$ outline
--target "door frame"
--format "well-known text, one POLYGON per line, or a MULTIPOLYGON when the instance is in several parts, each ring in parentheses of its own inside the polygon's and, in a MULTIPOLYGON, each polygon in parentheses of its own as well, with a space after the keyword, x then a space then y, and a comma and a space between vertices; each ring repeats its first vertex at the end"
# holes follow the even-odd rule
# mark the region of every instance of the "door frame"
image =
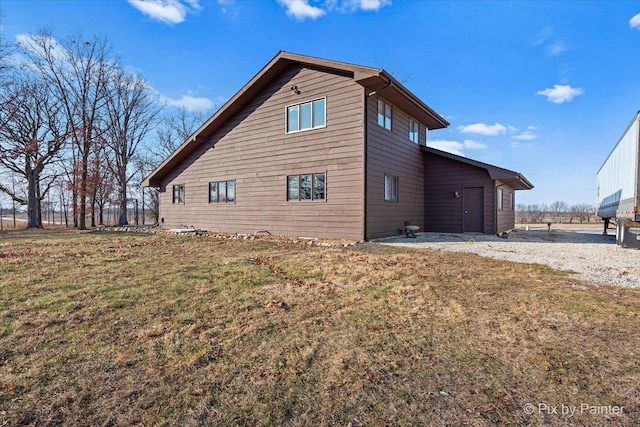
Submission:
POLYGON ((485 233, 484 227, 485 215, 484 211, 485 207, 484 203, 485 201, 485 187, 481 186, 463 186, 462 203, 462 212, 461 210, 462 218, 462 232, 476 232, 485 233), (482 191, 480 192, 481 198, 479 207, 480 209, 480 221, 481 231, 470 231, 466 229, 466 216, 465 212, 466 208, 466 190, 471 188, 475 189, 479 189, 482 191))

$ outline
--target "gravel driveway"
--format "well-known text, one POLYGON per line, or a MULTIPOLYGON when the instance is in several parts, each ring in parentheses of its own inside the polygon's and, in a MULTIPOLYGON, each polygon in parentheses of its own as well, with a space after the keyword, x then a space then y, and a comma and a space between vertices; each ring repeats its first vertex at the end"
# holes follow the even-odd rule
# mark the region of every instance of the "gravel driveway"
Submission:
POLYGON ((595 284, 607 284, 640 289, 640 249, 625 249, 615 244, 615 230, 611 230, 608 236, 602 235, 601 228, 567 229, 556 228, 549 231, 545 229, 530 229, 518 228, 510 234, 508 239, 503 239, 496 236, 471 233, 458 234, 452 233, 423 233, 414 238, 396 237, 377 240, 379 243, 398 246, 473 253, 483 256, 516 262, 544 264, 555 269, 572 271, 578 274, 579 278, 595 284))

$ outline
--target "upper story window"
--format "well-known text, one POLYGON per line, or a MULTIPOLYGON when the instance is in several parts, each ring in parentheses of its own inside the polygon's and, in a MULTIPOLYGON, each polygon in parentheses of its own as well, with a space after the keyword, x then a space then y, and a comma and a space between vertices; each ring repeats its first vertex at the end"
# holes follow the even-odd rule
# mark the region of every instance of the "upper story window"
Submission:
POLYGON ((322 127, 326 126, 326 98, 322 98, 316 100, 293 105, 287 107, 287 123, 286 128, 288 133, 296 132, 311 129, 322 127))
POLYGON ((211 182, 209 184, 209 203, 235 203, 235 180, 231 180, 227 181, 211 182))
POLYGON ((418 122, 414 121, 413 119, 409 119, 409 137, 410 141, 417 143, 419 143, 419 131, 420 127, 418 122))
POLYGON ((385 182, 384 180, 385 188, 385 201, 398 202, 398 177, 385 175, 385 182))
POLYGON ((308 174, 288 176, 287 179, 287 201, 298 200, 325 200, 326 177, 325 173, 317 173, 315 174, 308 174))
POLYGON ((173 203, 176 204, 184 204, 185 202, 185 189, 184 184, 179 184, 181 185, 173 185, 173 203))
POLYGON ((390 104, 381 99, 378 99, 378 125, 379 125, 389 130, 393 129, 392 128, 392 108, 390 104))

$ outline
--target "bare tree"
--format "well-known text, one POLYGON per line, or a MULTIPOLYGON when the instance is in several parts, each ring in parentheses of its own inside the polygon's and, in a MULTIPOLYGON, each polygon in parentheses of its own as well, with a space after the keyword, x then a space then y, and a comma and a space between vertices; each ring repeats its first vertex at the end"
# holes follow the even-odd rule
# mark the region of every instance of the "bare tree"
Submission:
POLYGON ((94 141, 101 138, 104 131, 103 117, 105 102, 105 90, 111 70, 117 67, 117 62, 111 51, 111 47, 107 39, 95 37, 88 42, 80 33, 59 44, 50 31, 42 31, 30 36, 22 45, 29 62, 29 66, 48 84, 62 106, 67 122, 71 124, 70 136, 73 148, 77 153, 79 172, 79 182, 76 190, 79 201, 77 225, 79 229, 86 229, 86 222, 89 158, 94 141))
POLYGON ((555 217, 555 221, 561 223, 564 215, 569 209, 569 208, 566 202, 560 201, 556 201, 551 204, 549 208, 550 210, 550 214, 554 216, 555 217))
POLYGON ((192 111, 185 108, 180 108, 166 114, 162 120, 162 127, 158 130, 157 135, 158 143, 153 152, 160 160, 163 160, 173 153, 179 146, 189 138, 198 127, 204 123, 206 116, 202 111, 192 111))
MULTIPOLYGON (((4 32, 0 31, 0 87, 6 86, 9 82, 8 73, 12 67, 10 59, 11 55, 15 52, 16 46, 8 41, 5 36, 4 32)), ((2 10, 0 10, 0 20, 3 18, 4 14, 2 10)))
POLYGON ((105 96, 108 114, 106 126, 106 143, 111 152, 112 158, 109 166, 114 176, 118 187, 120 211, 118 225, 127 225, 127 186, 138 170, 132 171, 133 159, 136 154, 140 144, 154 125, 160 110, 157 97, 150 89, 143 78, 125 72, 121 70, 114 70, 110 84, 105 88, 109 91, 105 96))
POLYGON ((0 183, 0 190, 8 195, 16 202, 27 205, 28 219, 27 228, 42 228, 41 202, 59 175, 54 172, 44 174, 45 169, 58 160, 60 152, 65 144, 64 123, 61 117, 61 106, 51 95, 46 85, 35 81, 23 80, 9 86, 2 94, 3 107, 0 111, 0 165, 16 175, 24 177, 27 184, 26 198, 17 193, 13 187, 0 183))

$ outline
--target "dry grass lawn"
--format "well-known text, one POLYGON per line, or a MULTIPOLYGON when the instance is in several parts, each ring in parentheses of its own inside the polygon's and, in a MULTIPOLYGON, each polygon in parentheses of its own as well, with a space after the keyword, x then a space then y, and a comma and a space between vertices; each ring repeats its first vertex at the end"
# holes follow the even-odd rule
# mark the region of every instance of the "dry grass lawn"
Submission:
POLYGON ((345 426, 356 417, 363 426, 640 425, 640 291, 583 285, 568 274, 537 265, 513 264, 468 254, 407 250, 364 244, 349 248, 308 246, 290 241, 225 239, 217 237, 68 233, 0 235, 0 426, 105 425, 345 426), (563 414, 563 406, 576 409, 573 414, 563 414))

